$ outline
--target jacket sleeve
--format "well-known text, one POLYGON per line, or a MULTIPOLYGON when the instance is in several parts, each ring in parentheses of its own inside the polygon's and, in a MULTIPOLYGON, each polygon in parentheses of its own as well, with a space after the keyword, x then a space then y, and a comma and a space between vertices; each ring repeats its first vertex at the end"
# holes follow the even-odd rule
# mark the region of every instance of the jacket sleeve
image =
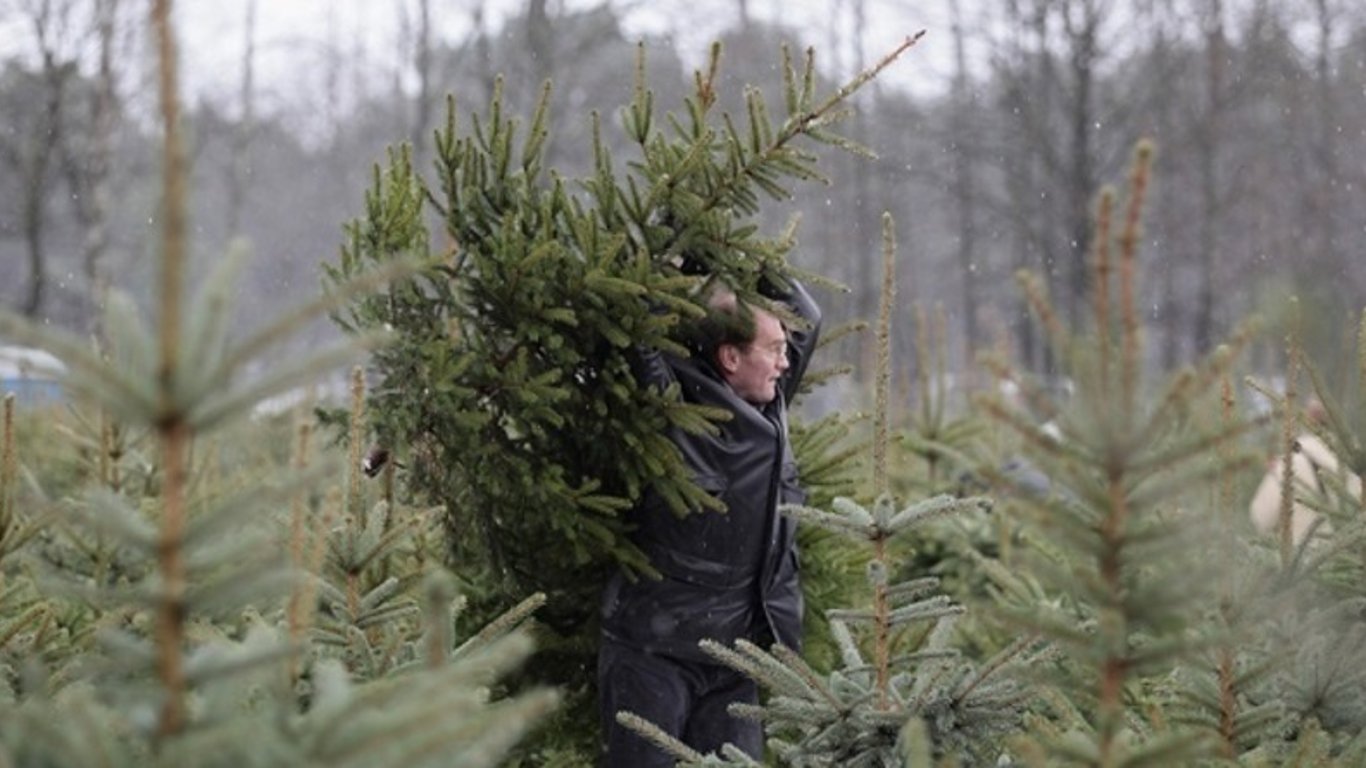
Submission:
MULTIPOLYGON (((626 355, 634 378, 641 386, 652 386, 658 390, 662 391, 675 381, 676 377, 664 353, 659 348, 637 343, 627 350, 626 355)), ((651 313, 656 315, 663 314, 665 310, 661 304, 650 303, 649 308, 651 313)))
POLYGON ((629 352, 629 360, 632 372, 637 382, 644 386, 650 386, 662 391, 675 381, 675 376, 665 357, 664 353, 655 348, 636 344, 629 352))
POLYGON ((781 295, 770 295, 770 297, 783 302, 789 306, 797 316, 805 321, 805 327, 795 327, 788 329, 788 345, 789 367, 785 373, 781 385, 785 400, 790 402, 798 390, 818 341, 822 322, 822 313, 819 306, 801 283, 794 280, 789 280, 790 290, 781 295))

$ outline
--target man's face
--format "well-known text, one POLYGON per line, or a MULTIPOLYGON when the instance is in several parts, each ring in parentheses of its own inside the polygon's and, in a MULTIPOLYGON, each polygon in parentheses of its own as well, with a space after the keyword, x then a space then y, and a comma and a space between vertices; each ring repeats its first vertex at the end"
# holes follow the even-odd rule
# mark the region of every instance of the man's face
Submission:
POLYGON ((741 398, 754 405, 765 405, 776 398, 776 381, 789 368, 786 333, 780 321, 770 313, 756 309, 754 313, 755 327, 755 339, 746 346, 723 345, 719 351, 724 378, 741 398))

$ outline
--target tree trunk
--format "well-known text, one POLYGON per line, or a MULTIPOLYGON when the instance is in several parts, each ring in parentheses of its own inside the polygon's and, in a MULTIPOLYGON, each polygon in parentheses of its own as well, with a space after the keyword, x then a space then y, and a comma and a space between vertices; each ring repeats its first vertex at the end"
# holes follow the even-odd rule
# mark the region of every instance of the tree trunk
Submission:
MULTIPOLYGON (((1056 297, 1056 271, 1048 249, 1055 226, 1053 196, 1044 196, 1042 187, 1051 174, 1053 150, 1046 142, 1051 138, 1044 117, 1050 108, 1048 85, 1057 79, 1051 67, 1045 5, 1027 3, 1006 5, 1001 25, 1016 37, 1008 46, 997 75, 1007 79, 1000 105, 1004 133, 999 139, 1003 161, 1005 201, 1002 206, 1012 231, 1010 250, 1012 271, 1037 273, 1056 297)), ((1041 372, 1051 368, 1051 356, 1046 346, 1040 342, 1032 312, 1022 291, 1012 289, 1013 306, 1010 318, 1019 362, 1024 371, 1041 372)))
POLYGON ((970 79, 967 70, 964 31, 959 0, 952 0, 953 36, 955 60, 951 122, 954 139, 953 154, 953 179, 954 199, 957 207, 958 239, 957 258, 962 280, 962 308, 965 353, 970 354, 979 341, 977 314, 979 299, 976 235, 976 186, 974 178, 973 156, 979 149, 971 137, 971 106, 970 79))
POLYGON ((86 240, 84 252, 84 269, 95 305, 100 306, 107 281, 101 270, 101 264, 109 247, 110 193, 110 176, 112 171, 113 135, 119 107, 114 66, 114 49, 120 0, 101 0, 97 3, 99 51, 99 68, 97 78, 97 91, 92 118, 91 157, 89 169, 90 210, 86 226, 86 240))
POLYGON ((43 41, 43 73, 44 95, 43 113, 30 139, 31 143, 24 168, 24 179, 21 226, 29 258, 30 279, 29 288, 21 310, 27 316, 37 318, 42 311, 47 291, 46 268, 46 211, 51 179, 50 175, 53 157, 59 149, 63 133, 62 108, 67 80, 72 71, 71 67, 57 63, 55 53, 43 41))
POLYGON ((1062 12, 1070 53, 1069 59, 1072 89, 1068 106, 1070 129, 1070 144, 1067 150, 1068 249, 1069 259, 1065 296, 1059 297, 1063 302, 1068 320, 1073 327, 1078 327, 1087 291, 1092 220, 1092 204, 1096 189, 1094 151, 1092 144, 1095 118, 1093 100, 1099 15, 1093 0, 1078 0, 1064 4, 1062 12))
POLYGON ((36 175, 31 171, 26 177, 22 227, 29 260, 29 286, 22 308, 23 314, 31 318, 37 318, 43 306, 46 290, 44 238, 44 219, 46 184, 41 180, 42 171, 40 166, 36 175))
POLYGON ((415 161, 420 162, 425 149, 426 140, 431 129, 432 101, 432 37, 430 0, 418 0, 418 20, 414 61, 418 85, 413 122, 410 128, 410 140, 415 161))
MULTIPOLYGON (((1157 267, 1159 290, 1157 300, 1160 310, 1157 321, 1162 330, 1160 356, 1164 371, 1174 371, 1181 360, 1181 342, 1184 336, 1176 275, 1181 261, 1175 254, 1178 238, 1180 212, 1178 203, 1173 201, 1173 194, 1153 194, 1155 211, 1164 239, 1164 245, 1159 250, 1157 267)), ((1156 105, 1156 118, 1160 137, 1175 137, 1179 128, 1175 111, 1176 104, 1169 90, 1163 88, 1156 105)), ((1163 73, 1174 71, 1169 59, 1172 43, 1165 35, 1156 41, 1155 69, 1163 73)), ((1174 174, 1158 174, 1154 183, 1160 189, 1174 187, 1174 174)), ((1162 139, 1159 139, 1159 163, 1162 158, 1162 139)))
MULTIPOLYGON (((522 89, 519 113, 527 115, 531 114, 533 104, 540 94, 540 85, 551 78, 556 64, 555 35, 546 0, 528 0, 525 33, 527 44, 528 88, 522 89)), ((564 163, 557 153, 557 144, 553 133, 546 139, 545 156, 545 167, 562 167, 564 163)))
MULTIPOLYGON (((860 316, 869 316, 875 312, 880 300, 882 276, 880 260, 877 256, 880 247, 881 213, 884 205, 879 176, 868 165, 868 159, 846 152, 854 195, 852 244, 856 248, 858 269, 854 295, 856 311, 860 316)), ((840 75, 841 79, 863 70, 868 65, 864 42, 867 20, 865 0, 850 0, 852 58, 850 69, 840 75)), ((850 138, 860 144, 867 145, 869 140, 867 117, 851 122, 847 132, 850 138)), ((863 95, 868 115, 877 114, 878 84, 875 80, 863 95)), ((874 360, 875 343, 864 356, 864 360, 874 360)), ((910 221, 901 225, 908 228, 910 221)))
POLYGON ((1339 251, 1340 237, 1337 213, 1340 209, 1340 189, 1339 156, 1336 137, 1339 111, 1334 97, 1331 53, 1334 19, 1328 0, 1313 0, 1318 39, 1314 57, 1314 69, 1317 129, 1313 154, 1319 175, 1316 186, 1318 192, 1313 209, 1318 214, 1313 225, 1317 230, 1319 264, 1321 269, 1336 272, 1341 265, 1339 251))
POLYGON ((227 234, 230 239, 240 235, 242 214, 245 204, 250 173, 250 147, 252 134, 254 130, 255 94, 255 34, 256 0, 249 0, 246 9, 245 40, 241 64, 240 119, 233 136, 228 195, 227 234))
POLYGON ((1216 289, 1219 241, 1218 237, 1221 215, 1219 167, 1217 155, 1222 141, 1221 130, 1223 91, 1223 62, 1226 55, 1222 0, 1210 0, 1205 19, 1206 91, 1206 112, 1204 122, 1197 131, 1198 158, 1200 178, 1200 232, 1197 259, 1201 272, 1201 282, 1197 302, 1194 334, 1195 354, 1204 354, 1212 349, 1216 335, 1216 304, 1218 296, 1216 289))

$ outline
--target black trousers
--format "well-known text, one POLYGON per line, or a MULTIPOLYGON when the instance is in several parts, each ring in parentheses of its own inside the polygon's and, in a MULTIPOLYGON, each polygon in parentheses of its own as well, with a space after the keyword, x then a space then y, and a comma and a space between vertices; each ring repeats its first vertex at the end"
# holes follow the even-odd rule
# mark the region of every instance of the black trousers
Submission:
POLYGON ((728 741, 756 759, 762 758, 763 739, 762 725, 755 721, 732 717, 725 709, 733 702, 758 703, 757 684, 741 673, 721 664, 686 660, 654 654, 604 639, 599 649, 598 666, 599 703, 604 745, 602 768, 674 768, 676 759, 642 736, 616 722, 616 712, 623 710, 637 714, 702 754, 717 752, 728 741))

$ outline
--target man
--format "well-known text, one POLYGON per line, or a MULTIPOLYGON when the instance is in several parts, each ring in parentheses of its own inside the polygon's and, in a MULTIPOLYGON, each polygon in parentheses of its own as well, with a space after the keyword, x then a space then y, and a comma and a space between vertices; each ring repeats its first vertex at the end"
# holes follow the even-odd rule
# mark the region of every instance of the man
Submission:
POLYGON ((718 424, 718 434, 670 433, 697 485, 724 503, 725 512, 699 510, 679 517, 656 495, 648 492, 633 512, 636 542, 663 576, 658 580, 615 575, 604 590, 598 676, 607 768, 672 766, 674 761, 656 746, 615 722, 620 710, 634 712, 704 754, 729 741, 757 758, 763 753, 763 733, 759 723, 730 717, 725 708, 735 702, 758 703, 756 683, 700 651, 698 641, 710 638, 728 646, 743 638, 767 647, 775 642, 799 650, 802 616, 794 522, 776 511, 780 504, 804 502, 788 440, 786 405, 797 389, 817 340, 821 312, 803 287, 793 282, 790 291, 765 290, 766 297, 787 303, 804 324, 787 329, 773 313, 741 303, 724 288, 711 293, 708 317, 700 322, 692 356, 683 359, 657 351, 643 351, 637 373, 643 384, 664 387, 677 382, 685 401, 725 409, 732 417, 718 424))
MULTIPOLYGON (((1299 547, 1312 530, 1318 539, 1332 534, 1332 526, 1316 509, 1333 508, 1330 486, 1333 477, 1345 485, 1340 486, 1353 498, 1360 499, 1362 486, 1361 479, 1342 467, 1338 458, 1325 442, 1311 430, 1296 438, 1290 457, 1292 482, 1290 520, 1292 546, 1299 547)), ((1285 456, 1276 456, 1267 462, 1267 471, 1249 504, 1249 513, 1256 529, 1265 535, 1280 532, 1285 456)), ((1323 425, 1327 417, 1323 403, 1312 397, 1305 407, 1304 417, 1309 425, 1323 425)))

